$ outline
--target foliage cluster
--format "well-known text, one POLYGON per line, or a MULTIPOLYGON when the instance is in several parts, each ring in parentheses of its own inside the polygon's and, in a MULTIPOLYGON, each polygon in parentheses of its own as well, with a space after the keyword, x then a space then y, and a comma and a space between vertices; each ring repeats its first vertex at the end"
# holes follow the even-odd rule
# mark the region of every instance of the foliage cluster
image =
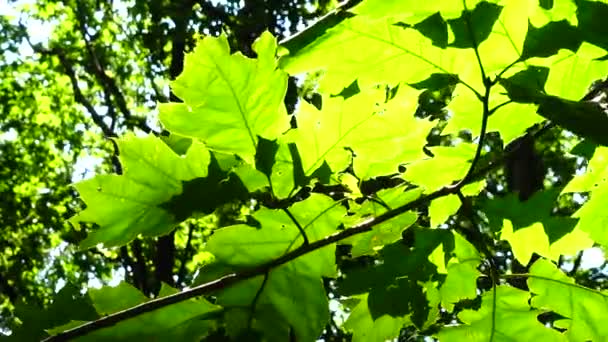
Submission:
MULTIPOLYGON (((49 305, 54 293, 68 282, 83 288, 111 284, 123 279, 148 296, 157 296, 163 281, 179 289, 191 283, 192 277, 205 258, 201 248, 210 229, 230 224, 240 213, 240 205, 227 206, 202 219, 186 220, 170 234, 149 239, 139 237, 127 245, 114 249, 94 248, 82 250, 73 247, 86 236, 86 229, 73 229, 67 220, 83 206, 71 184, 99 173, 120 172, 120 163, 114 154, 115 146, 110 139, 131 131, 138 135, 160 130, 153 114, 156 103, 175 99, 169 90, 168 80, 176 77, 182 70, 184 52, 192 49, 197 34, 217 35, 221 32, 228 32, 231 47, 251 54, 250 43, 266 29, 282 38, 328 10, 335 1, 283 0, 202 0, 181 2, 137 0, 132 1, 62 0, 46 0, 34 1, 9 0, 0 2, 0 76, 2 80, 0 99, 0 248, 0 331, 7 333, 16 322, 15 306, 23 304, 45 307, 49 305)), ((287 108, 292 109, 298 95, 293 78, 285 99, 287 108)))
POLYGON ((47 341, 133 339, 211 340, 225 338, 278 341, 310 341, 347 331, 355 341, 382 341, 403 336, 433 336, 442 341, 506 341, 510 340, 603 341, 608 333, 603 321, 608 304, 605 282, 586 287, 562 270, 564 259, 590 247, 608 245, 603 224, 608 219, 602 205, 606 198, 606 115, 602 101, 606 78, 608 35, 602 21, 608 5, 594 1, 562 1, 534 3, 526 1, 440 1, 434 2, 367 0, 355 6, 345 4, 303 32, 278 44, 272 34, 265 32, 250 46, 255 58, 232 52, 227 36, 203 37, 185 58, 183 71, 170 85, 176 101, 158 104, 159 121, 168 134, 116 137, 122 174, 103 174, 75 185, 87 207, 70 219, 75 226, 94 224, 80 248, 125 246, 136 238, 170 234, 180 222, 199 219, 231 205, 242 209, 235 223, 220 227, 204 238, 205 262, 184 292, 163 283, 157 298, 151 300, 127 283, 83 293, 68 284, 44 313, 25 308, 19 313, 22 323, 10 337, 23 340, 45 337, 47 341), (503 163, 516 157, 530 140, 549 147, 546 156, 565 153, 589 161, 584 172, 571 172, 524 195, 517 179, 531 175, 512 170, 511 189, 499 189, 503 163), (314 85, 300 98, 292 115, 284 104, 290 74, 314 85))

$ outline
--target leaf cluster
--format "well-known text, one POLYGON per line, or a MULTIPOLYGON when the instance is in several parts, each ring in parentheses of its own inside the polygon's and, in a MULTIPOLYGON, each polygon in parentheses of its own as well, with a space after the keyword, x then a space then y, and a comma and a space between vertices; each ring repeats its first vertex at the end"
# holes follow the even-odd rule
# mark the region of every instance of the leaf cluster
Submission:
POLYGON ((156 339, 201 340, 221 337, 270 341, 313 341, 333 329, 351 334, 354 341, 381 341, 397 338, 407 331, 410 336, 431 336, 443 341, 505 341, 509 340, 600 341, 608 335, 602 314, 608 310, 606 291, 580 285, 561 269, 563 259, 595 245, 607 247, 603 206, 606 194, 606 114, 600 99, 604 82, 591 83, 606 76, 607 65, 604 27, 596 13, 608 12, 608 6, 600 2, 557 2, 552 6, 538 6, 525 2, 451 1, 429 2, 366 0, 355 6, 343 6, 311 28, 315 33, 294 36, 281 44, 267 31, 250 46, 255 58, 232 52, 227 36, 203 37, 185 58, 184 71, 170 84, 178 101, 158 104, 159 118, 170 137, 128 135, 117 139, 122 175, 100 175, 75 185, 87 208, 70 219, 74 224, 89 223, 97 226, 79 246, 120 247, 137 237, 170 234, 182 221, 235 203, 249 208, 243 221, 216 229, 203 246, 211 256, 188 289, 178 292, 164 284, 158 298, 150 300, 126 283, 77 296, 69 286, 46 312, 28 316, 14 336, 46 337, 46 341, 132 339, 145 335, 156 339), (568 153, 579 154, 585 144, 592 146, 587 168, 522 201, 518 194, 493 191, 503 161, 517 151, 523 135, 549 147, 586 139, 568 153), (300 98, 293 115, 284 106, 289 76, 305 73, 321 73, 314 104, 300 98), (83 310, 57 319, 57 312, 77 305, 83 310), (569 197, 571 193, 589 195, 589 200, 578 204, 569 197), (568 135, 570 139, 543 141, 546 136, 568 135), (439 107, 419 107, 439 100, 439 107), (447 115, 425 115, 440 110, 447 115))

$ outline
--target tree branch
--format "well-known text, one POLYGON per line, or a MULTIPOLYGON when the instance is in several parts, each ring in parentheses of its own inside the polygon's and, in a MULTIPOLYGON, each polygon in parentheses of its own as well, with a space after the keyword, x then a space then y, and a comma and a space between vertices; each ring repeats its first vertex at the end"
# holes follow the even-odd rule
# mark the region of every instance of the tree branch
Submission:
POLYGON ((266 273, 275 268, 304 255, 352 236, 366 232, 371 231, 374 226, 389 220, 422 204, 455 192, 448 187, 444 187, 434 192, 420 197, 413 201, 346 229, 296 249, 276 259, 256 267, 244 270, 240 272, 229 274, 220 278, 185 291, 146 302, 125 310, 114 313, 50 337, 43 341, 49 342, 64 341, 73 338, 78 337, 103 328, 112 326, 121 321, 173 304, 192 298, 209 294, 214 291, 226 288, 240 282, 266 273))
POLYGON ((152 129, 146 124, 145 120, 138 120, 135 122, 130 111, 127 106, 125 98, 122 92, 117 85, 116 81, 106 73, 103 63, 97 55, 92 45, 91 41, 87 32, 85 16, 81 1, 77 1, 77 6, 76 15, 79 25, 78 24, 87 51, 91 59, 92 69, 103 89, 104 96, 109 113, 113 114, 113 126, 116 119, 115 112, 111 99, 112 96, 115 100, 118 108, 123 115, 127 123, 131 123, 146 133, 151 133, 152 129))
POLYGON ((44 56, 56 56, 64 69, 66 74, 70 80, 76 102, 77 102, 84 106, 91 116, 93 121, 102 131, 105 137, 116 137, 116 135, 112 129, 103 121, 103 116, 98 113, 90 101, 83 94, 78 84, 78 79, 72 63, 66 56, 63 50, 56 47, 49 49, 42 48, 39 44, 34 44, 30 41, 29 36, 25 36, 26 41, 33 51, 44 56))
POLYGON ((279 42, 279 44, 287 49, 291 55, 295 54, 319 37, 325 32, 341 23, 344 20, 353 16, 353 14, 347 11, 362 1, 358 0, 347 0, 340 3, 335 9, 331 11, 311 25, 299 32, 286 38, 279 42))
POLYGON ((151 292, 148 279, 148 270, 145 259, 143 253, 143 247, 140 239, 138 238, 132 242, 132 250, 135 257, 135 266, 134 273, 137 269, 137 273, 140 279, 140 285, 139 289, 146 295, 150 295, 151 292))
POLYGON ((176 283, 181 286, 184 280, 186 273, 186 265, 187 261, 190 257, 192 246, 192 242, 194 227, 195 226, 192 222, 188 226, 188 235, 185 247, 184 248, 182 256, 180 259, 180 267, 177 274, 178 279, 176 283))
MULTIPOLYGON (((49 342, 66 341, 73 338, 79 337, 100 329, 112 326, 122 321, 166 306, 211 293, 228 287, 242 281, 263 275, 275 268, 316 250, 356 235, 370 231, 377 225, 435 199, 457 193, 459 188, 445 186, 429 194, 420 197, 415 200, 377 216, 366 220, 351 227, 302 246, 276 259, 255 267, 247 269, 237 273, 232 273, 217 279, 184 291, 160 298, 153 299, 149 301, 127 309, 117 312, 49 337, 42 341, 49 342)), ((495 161, 479 171, 472 173, 467 182, 471 182, 493 170, 503 162, 509 153, 506 153, 495 161)), ((552 124, 548 124, 533 135, 535 137, 547 131, 552 124)))
POLYGON ((66 72, 67 75, 70 79, 76 101, 82 104, 86 108, 95 124, 102 130, 104 136, 109 137, 115 137, 117 136, 114 132, 104 121, 102 116, 98 113, 90 102, 84 95, 80 89, 76 75, 72 65, 65 56, 62 50, 54 49, 54 53, 59 59, 66 72))

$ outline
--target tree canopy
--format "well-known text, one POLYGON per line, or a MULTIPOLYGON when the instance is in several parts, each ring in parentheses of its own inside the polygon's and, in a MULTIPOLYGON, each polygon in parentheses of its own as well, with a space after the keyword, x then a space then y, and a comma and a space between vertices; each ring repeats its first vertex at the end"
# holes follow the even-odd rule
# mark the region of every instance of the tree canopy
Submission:
POLYGON ((603 341, 608 335, 603 319, 608 311, 605 212, 608 141, 608 30, 603 22, 608 12, 606 1, 344 1, 100 1, 10 1, 1 15, 0 156, 1 193, 0 326, 8 341, 148 340, 373 341, 397 340, 482 341, 538 340, 549 341, 603 341))

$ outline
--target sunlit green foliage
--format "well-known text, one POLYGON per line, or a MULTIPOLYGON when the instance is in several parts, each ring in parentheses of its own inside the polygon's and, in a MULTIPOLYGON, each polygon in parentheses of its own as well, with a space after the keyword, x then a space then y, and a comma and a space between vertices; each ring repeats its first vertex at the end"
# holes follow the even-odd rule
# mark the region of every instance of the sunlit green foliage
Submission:
POLYGON ((52 306, 37 315, 25 311, 14 338, 105 340, 147 338, 192 341, 229 337, 236 340, 303 341, 349 336, 354 342, 433 337, 442 341, 600 341, 608 335, 602 317, 608 309, 604 280, 585 288, 575 277, 581 259, 573 262, 571 274, 564 274, 567 259, 592 246, 606 247, 605 216, 606 188, 605 82, 591 83, 608 75, 607 43, 594 30, 604 18, 589 14, 593 10, 608 13, 605 3, 581 1, 575 6, 538 4, 529 2, 445 1, 418 6, 418 2, 366 0, 350 9, 353 14, 317 23, 328 26, 312 39, 304 34, 290 38, 280 50, 273 35, 264 31, 251 47, 254 57, 230 52, 227 36, 201 38, 193 52, 185 55, 183 73, 171 82, 175 101, 159 104, 160 122, 169 135, 116 138, 122 175, 98 175, 75 185, 87 207, 71 219, 74 224, 95 224, 80 247, 120 247, 138 238, 168 234, 181 223, 232 205, 242 210, 234 222, 222 223, 199 245, 206 256, 190 288, 179 294, 197 293, 197 299, 164 300, 178 297, 165 283, 153 301, 126 283, 69 297, 62 291, 52 306), (519 138, 525 134, 538 140, 553 173, 530 198, 521 198, 498 168, 517 152, 519 138), (292 114, 283 104, 288 78, 305 72, 320 72, 319 88, 299 99, 292 114), (420 102, 422 93, 444 91, 446 119, 432 120, 431 106, 420 102), (587 167, 574 167, 564 153, 590 160, 587 167), (71 313, 59 319, 50 316, 61 310, 71 313), (571 39, 555 40, 565 30, 571 39), (103 323, 120 316, 118 324, 103 323))

